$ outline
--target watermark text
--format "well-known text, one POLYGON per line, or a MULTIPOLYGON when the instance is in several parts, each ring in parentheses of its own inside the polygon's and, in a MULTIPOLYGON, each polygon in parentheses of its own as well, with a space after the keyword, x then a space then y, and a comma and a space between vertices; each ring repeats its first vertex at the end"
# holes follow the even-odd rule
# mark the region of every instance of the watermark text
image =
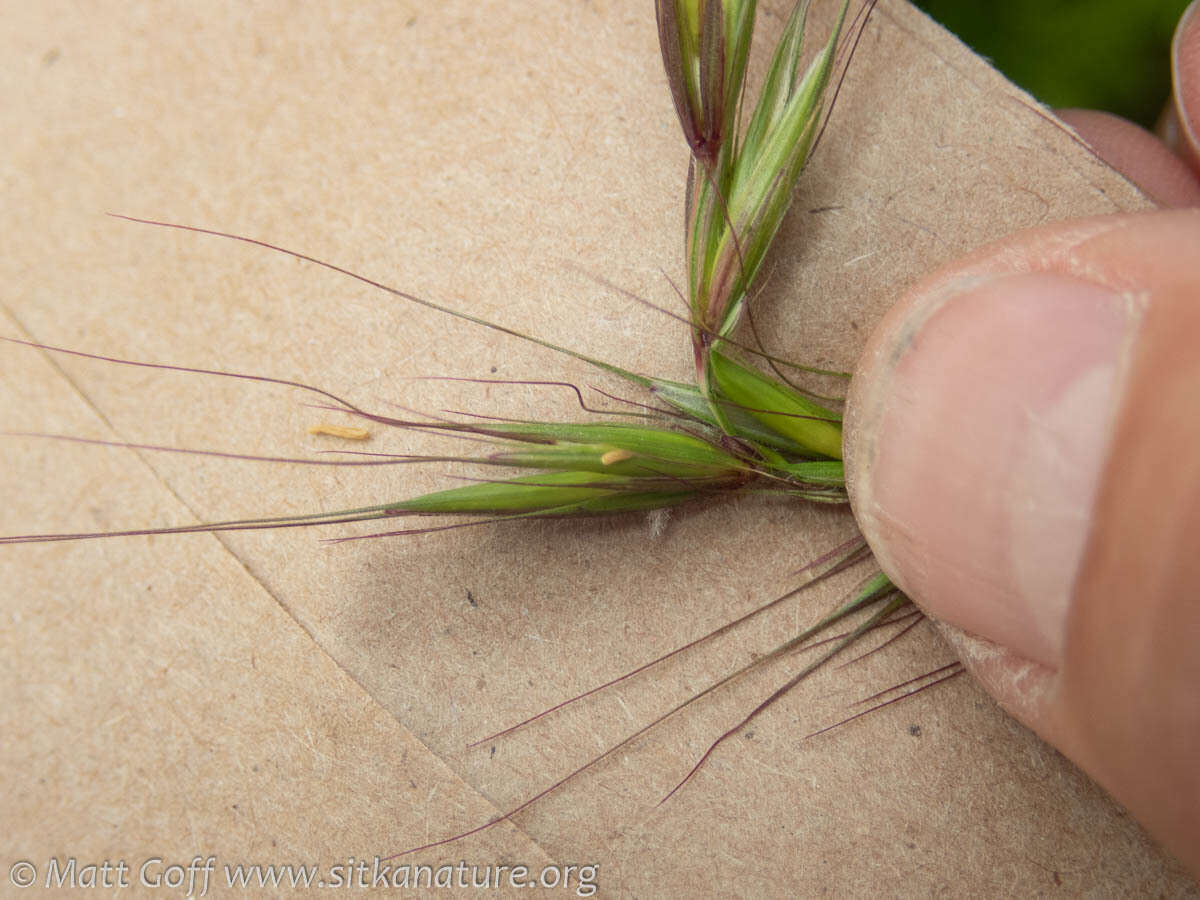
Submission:
POLYGON ((124 859, 89 861, 70 856, 54 856, 39 862, 23 859, 9 865, 8 882, 18 888, 126 889, 132 887, 158 889, 186 898, 203 898, 215 889, 251 891, 264 888, 317 889, 466 889, 537 888, 570 892, 579 897, 590 897, 598 891, 598 864, 529 866, 521 864, 476 864, 463 861, 453 864, 433 865, 397 862, 381 858, 352 858, 328 865, 297 863, 269 864, 218 860, 215 855, 196 855, 191 860, 181 861, 152 856, 131 862, 124 859))

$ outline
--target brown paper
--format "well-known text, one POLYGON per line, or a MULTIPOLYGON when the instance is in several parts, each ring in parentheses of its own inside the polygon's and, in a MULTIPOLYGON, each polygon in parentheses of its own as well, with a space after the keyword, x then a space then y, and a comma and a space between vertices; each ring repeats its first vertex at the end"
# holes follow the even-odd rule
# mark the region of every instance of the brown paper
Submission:
MULTIPOLYGON (((678 303, 685 153, 662 75, 651 8, 636 1, 449 3, 314 4, 258 9, 239 4, 27 4, 9 13, 3 33, 3 334, 110 355, 314 382, 366 407, 546 418, 583 416, 563 388, 416 380, 424 375, 559 380, 629 391, 574 360, 459 322, 262 248, 117 221, 106 210, 226 229, 285 244, 406 290, 644 372, 687 378, 687 335, 678 322, 602 287, 601 277, 666 308, 678 303)), ((746 498, 677 512, 657 537, 644 519, 512 525, 329 545, 320 538, 370 532, 361 526, 0 547, 4 623, 0 858, 32 861, 43 884, 50 859, 126 863, 187 864, 197 856, 227 863, 335 865, 392 853, 465 830, 511 808, 705 684, 782 641, 833 603, 867 571, 848 573, 730 636, 507 737, 468 750, 468 744, 695 638, 791 587, 795 569, 854 532, 849 513, 746 498)), ((803 663, 803 657, 756 673, 674 718, 506 824, 396 862, 597 866, 602 895, 758 895, 1194 895, 1196 885, 1081 773, 1003 713, 966 677, 810 741, 803 736, 856 711, 855 701, 952 659, 925 624, 881 653, 808 681, 727 743, 679 794, 657 805, 713 740, 803 663)), ((783 234, 757 320, 772 349, 811 364, 851 367, 860 341, 902 287, 940 263, 1018 228, 1075 215, 1139 208, 1147 202, 1050 116, 920 14, 891 0, 876 9, 783 234)), ((113 529, 352 507, 456 483, 445 466, 323 469, 3 438, 1 533, 113 529)), ((314 397, 276 386, 110 365, 9 346, 0 348, 0 428, 279 456, 342 448, 405 453, 424 439, 376 426, 365 446, 306 433, 312 424, 360 424, 310 405, 314 397)), ((763 6, 757 64, 782 23, 783 2, 763 6)), ((827 29, 833 4, 818 3, 815 29, 827 29)))

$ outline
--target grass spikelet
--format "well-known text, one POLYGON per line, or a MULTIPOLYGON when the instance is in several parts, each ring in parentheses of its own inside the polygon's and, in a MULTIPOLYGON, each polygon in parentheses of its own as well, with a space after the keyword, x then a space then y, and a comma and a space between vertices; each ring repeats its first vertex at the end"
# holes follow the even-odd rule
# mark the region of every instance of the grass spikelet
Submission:
POLYGON ((739 364, 715 349, 708 356, 708 370, 720 395, 737 404, 753 418, 773 431, 791 440, 807 453, 836 460, 841 458, 842 433, 839 415, 811 401, 785 384, 739 364))
POLYGON ((430 493, 388 505, 387 512, 394 514, 403 513, 457 515, 466 514, 489 515, 537 514, 548 516, 562 516, 580 514, 603 514, 647 510, 677 505, 695 497, 697 493, 682 482, 667 478, 641 478, 586 471, 567 471, 531 474, 506 480, 490 481, 430 493))

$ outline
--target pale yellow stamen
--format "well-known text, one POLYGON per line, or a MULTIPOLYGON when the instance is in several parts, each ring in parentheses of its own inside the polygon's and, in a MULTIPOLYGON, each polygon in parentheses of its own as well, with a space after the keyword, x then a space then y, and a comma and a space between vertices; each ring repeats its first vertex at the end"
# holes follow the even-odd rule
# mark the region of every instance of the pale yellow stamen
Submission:
POLYGON ((307 427, 307 432, 312 435, 324 435, 351 440, 361 441, 366 439, 371 435, 367 429, 321 423, 307 427))
POLYGON ((633 458, 635 455, 631 450, 617 448, 606 452, 600 457, 601 463, 606 466, 611 465, 633 458))

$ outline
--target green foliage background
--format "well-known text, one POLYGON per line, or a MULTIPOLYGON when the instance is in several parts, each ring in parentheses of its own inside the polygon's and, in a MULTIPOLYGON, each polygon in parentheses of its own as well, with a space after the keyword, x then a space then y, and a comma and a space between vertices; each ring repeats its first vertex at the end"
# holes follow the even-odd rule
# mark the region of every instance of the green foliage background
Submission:
POLYGON ((1108 110, 1152 128, 1170 93, 1169 51, 1172 33, 1189 0, 913 0, 922 8, 1026 90, 1051 107, 1084 107, 1108 110))

